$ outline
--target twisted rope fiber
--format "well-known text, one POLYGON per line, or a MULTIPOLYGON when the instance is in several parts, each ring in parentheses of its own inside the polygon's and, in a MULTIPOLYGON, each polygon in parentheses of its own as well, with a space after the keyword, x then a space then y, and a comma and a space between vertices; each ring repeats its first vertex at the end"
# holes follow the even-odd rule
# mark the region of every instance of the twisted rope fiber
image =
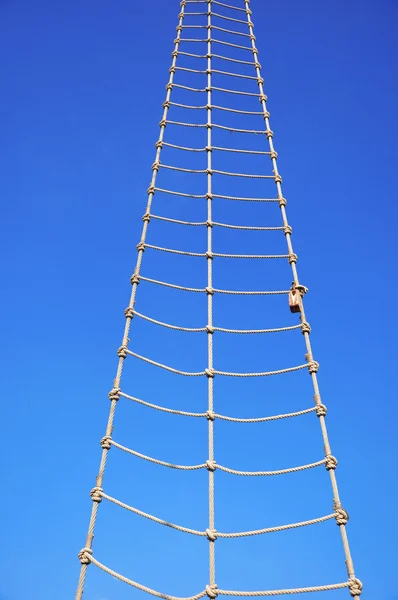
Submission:
POLYGON ((177 409, 173 409, 157 405, 129 395, 122 391, 120 391, 120 396, 153 409, 172 414, 177 415, 198 418, 217 418, 223 420, 240 423, 255 423, 264 422, 296 417, 311 413, 317 410, 315 406, 310 408, 295 412, 256 418, 241 418, 228 416, 217 413, 198 413, 183 411, 177 409))
MULTIPOLYGON (((289 290, 273 291, 250 291, 228 290, 219 289, 215 288, 211 288, 212 293, 230 294, 237 295, 282 295, 289 294, 289 290)), ((185 291, 200 293, 206 293, 209 291, 205 288, 195 288, 182 286, 145 277, 141 275, 138 280, 146 281, 151 283, 185 291)))
MULTIPOLYGON (((235 254, 231 254, 211 252, 211 257, 231 258, 242 259, 272 259, 289 258, 289 255, 286 254, 282 255, 255 255, 235 254)), ((145 248, 153 249, 153 250, 176 254, 189 256, 194 257, 204 257, 208 258, 208 253, 200 253, 168 248, 157 246, 150 244, 145 244, 145 248)))
MULTIPOLYGON (((302 329, 302 325, 296 325, 278 328, 258 329, 231 329, 213 326, 213 331, 235 334, 254 334, 273 333, 290 331, 298 329, 302 329)), ((157 325, 175 330, 189 332, 203 332, 207 331, 207 326, 195 328, 179 326, 160 321, 143 314, 135 310, 132 311, 134 315, 142 319, 157 325)))
MULTIPOLYGON (((213 198, 217 198, 235 201, 260 202, 272 202, 279 203, 279 198, 259 198, 239 197, 235 197, 213 193, 213 198)), ((207 194, 200 195, 196 195, 183 192, 175 191, 162 188, 154 187, 154 191, 156 191, 167 194, 185 197, 197 199, 207 199, 207 194)))
MULTIPOLYGON (((247 178, 264 179, 275 179, 275 175, 250 174, 224 171, 216 169, 212 169, 212 174, 218 174, 227 176, 231 176, 247 178)), ((189 173, 200 174, 204 174, 209 171, 206 169, 191 169, 169 165, 162 164, 157 165, 161 168, 178 171, 189 173)))
MULTIPOLYGON (((294 467, 271 471, 243 471, 229 468, 215 462, 214 459, 210 459, 203 463, 195 465, 179 465, 151 457, 138 452, 116 442, 108 436, 106 440, 112 445, 125 452, 152 463, 169 468, 179 470, 190 471, 206 469, 213 473, 217 469, 233 475, 246 476, 271 476, 282 475, 301 471, 320 466, 327 463, 327 458, 322 459, 322 460, 294 467)), ((211 418, 208 422, 212 422, 211 418)))
MULTIPOLYGON (((101 563, 93 556, 87 552, 85 552, 84 558, 105 572, 119 580, 129 585, 156 597, 162 598, 165 600, 198 600, 207 595, 211 598, 215 597, 209 594, 212 590, 207 589, 200 593, 193 596, 183 597, 178 597, 165 594, 147 587, 120 574, 101 563)), ((246 592, 216 589, 216 593, 220 595, 243 596, 273 596, 300 593, 323 591, 340 589, 345 588, 350 586, 350 582, 326 585, 324 586, 316 586, 304 588, 250 592, 246 592)))
MULTIPOLYGON (((239 153, 257 155, 270 155, 270 151, 261 151, 246 149, 225 148, 221 147, 214 146, 210 149, 213 151, 223 151, 239 153)), ((196 152, 206 152, 209 150, 207 147, 201 148, 193 148, 185 147, 178 145, 170 143, 163 142, 163 146, 169 147, 182 150, 196 152)))
MULTIPOLYGON (((281 226, 246 226, 230 224, 222 223, 213 221, 211 224, 213 226, 217 226, 227 228, 243 230, 262 231, 283 231, 285 227, 281 226)), ((167 222, 191 226, 208 226, 208 221, 198 222, 190 222, 177 219, 174 219, 158 215, 152 214, 148 217, 167 222)))
MULTIPOLYGON (((325 516, 309 520, 278 526, 247 531, 227 533, 216 531, 217 538, 232 539, 260 535, 308 526, 323 523, 336 517, 335 512, 325 516)), ((125 503, 105 493, 101 489, 100 493, 101 497, 121 507, 142 517, 168 527, 182 532, 201 537, 208 537, 207 531, 200 531, 175 524, 140 510, 125 503)))

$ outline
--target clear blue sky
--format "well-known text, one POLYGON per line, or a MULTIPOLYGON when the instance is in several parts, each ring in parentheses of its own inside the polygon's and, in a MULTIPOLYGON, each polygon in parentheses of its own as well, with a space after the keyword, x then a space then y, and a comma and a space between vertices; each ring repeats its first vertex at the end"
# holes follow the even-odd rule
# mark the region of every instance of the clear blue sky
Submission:
MULTIPOLYGON (((91 504, 88 491, 94 486, 109 405, 106 392, 112 387, 130 287, 158 133, 179 9, 177 0, 142 2, 0 0, 1 160, 2 236, 3 438, 0 565, 0 600, 72 600, 79 572, 77 553, 84 544, 91 504)), ((252 0, 251 5, 288 210, 301 281, 311 288, 306 301, 323 400, 329 406, 328 423, 343 504, 352 516, 348 528, 357 574, 365 583, 364 599, 398 600, 392 578, 397 531, 396 434, 396 220, 397 110, 397 4, 391 0, 336 2, 252 0)), ((217 542, 217 581, 222 588, 261 589, 330 583, 345 580, 344 559, 336 524, 332 523, 242 540, 217 542)), ((133 579, 171 594, 190 596, 207 584, 207 540, 187 537, 102 502, 94 546, 98 559, 133 579)), ((238 478, 217 472, 216 527, 221 531, 253 529, 322 516, 332 511, 332 494, 324 468, 277 478, 238 478)), ((207 527, 206 472, 171 472, 112 449, 104 486, 111 495, 162 518, 201 530, 207 527)), ((323 452, 318 420, 312 415, 287 421, 254 425, 216 424, 216 460, 236 469, 277 469, 321 459, 323 452)), ((156 413, 125 400, 119 402, 114 438, 126 445, 156 457, 185 464, 200 463, 207 455, 206 423, 156 413)), ((312 406, 312 392, 307 372, 246 381, 216 378, 216 410, 238 416, 263 416, 312 406)), ((305 350, 300 332, 271 336, 215 336, 215 361, 218 369, 243 371, 276 369, 302 363, 305 350)), ((206 410, 206 380, 180 379, 130 358, 126 367, 125 391, 153 402, 196 411, 206 410)), ((170 332, 136 319, 131 334, 131 349, 182 369, 202 370, 206 365, 205 335, 170 332)), ((225 296, 214 300, 214 322, 224 327, 276 327, 296 323, 283 298, 244 300, 225 296)), ((142 283, 138 291, 137 310, 158 319, 193 327, 206 325, 206 296, 174 293, 142 283)), ((292 281, 287 261, 231 263, 214 260, 214 286, 235 289, 286 289, 292 281)), ((206 286, 205 259, 167 256, 148 249, 144 257, 142 274, 188 285, 206 286)), ((246 235, 224 230, 215 234, 215 252, 285 253, 284 237, 280 232, 246 235)), ((281 225, 276 205, 256 206, 219 200, 213 218, 232 223, 281 225)), ((206 231, 151 222, 148 243, 205 252, 206 231)), ((126 600, 143 595, 90 567, 85 600, 126 600)), ((206 219, 204 201, 181 201, 158 193, 153 208, 155 213, 194 221, 206 219)), ((158 183, 204 194, 205 176, 161 174, 158 183)), ((270 183, 218 179, 219 191, 266 195, 270 183)), ((269 158, 247 162, 220 154, 218 168, 271 172, 269 158)), ((205 132, 167 127, 166 138, 203 145, 205 132)), ((218 138, 220 142, 258 148, 266 141, 226 133, 218 138)), ((199 168, 205 156, 169 154, 162 161, 199 168)), ((205 103, 202 95, 179 95, 180 101, 205 103)), ((169 115, 204 122, 204 113, 169 115)), ((214 112, 214 120, 232 125, 231 115, 214 112)), ((236 99, 219 95, 217 102, 232 106, 236 99)), ((347 590, 328 593, 338 600, 349 597, 347 590)), ((199 74, 177 80, 199 83, 199 74)))

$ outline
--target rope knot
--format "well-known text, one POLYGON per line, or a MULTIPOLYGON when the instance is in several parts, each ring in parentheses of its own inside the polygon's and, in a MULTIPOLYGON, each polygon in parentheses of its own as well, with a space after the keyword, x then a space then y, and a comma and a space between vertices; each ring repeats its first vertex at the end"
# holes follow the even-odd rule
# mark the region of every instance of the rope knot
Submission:
POLYGON ((206 226, 212 228, 214 224, 212 221, 208 220, 206 222, 206 226))
POLYGON ((150 212, 149 214, 148 212, 143 215, 142 220, 145 222, 149 222, 150 220, 150 212))
POLYGON ((217 539, 217 534, 216 530, 206 529, 206 535, 209 541, 215 542, 217 539))
POLYGON ((181 0, 180 5, 183 6, 181 7, 186 6, 186 0, 181 0))
POLYGON ((216 469, 216 461, 212 460, 207 460, 206 463, 206 467, 209 471, 214 472, 216 469))
POLYGON ((158 172, 160 167, 160 163, 159 161, 155 161, 152 165, 152 171, 154 171, 158 172))
POLYGON ((246 10, 246 14, 248 15, 252 15, 252 11, 248 8, 246 10))
MULTIPOLYGON (((210 69, 206 69, 206 73, 207 75, 211 75, 212 74, 212 70, 210 69)), ((211 106, 207 105, 207 108, 211 110, 211 106)))
POLYGON ((255 68, 260 69, 262 68, 260 63, 257 61, 255 61, 254 64, 255 68))
POLYGON ((212 200, 213 198, 213 194, 209 192, 207 194, 206 192, 206 197, 208 200, 212 200))
MULTIPOLYGON (((173 87, 173 84, 172 83, 168 83, 165 88, 167 91, 171 91, 173 87)), ((175 43, 179 43, 179 40, 175 40, 175 43)))
MULTIPOLYGON (((114 400, 118 401, 120 397, 120 393, 121 391, 119 387, 113 387, 108 394, 108 396, 111 401, 114 400)), ((120 349, 119 347, 118 354, 120 349)))
POLYGON ((184 12, 180 12, 178 16, 179 19, 183 19, 185 15, 184 12))
POLYGON ((140 281, 139 280, 139 275, 137 274, 133 274, 130 279, 130 280, 132 284, 136 284, 138 285, 140 281))
POLYGON ((280 183, 280 184, 282 183, 282 179, 281 175, 277 174, 275 174, 274 178, 276 183, 280 183))
POLYGON ((205 255, 207 259, 213 260, 214 256, 213 252, 210 251, 206 251, 205 255))
POLYGON ((133 308, 129 307, 127 307, 124 312, 125 317, 128 318, 132 319, 134 315, 134 311, 133 308))
POLYGON ((140 251, 144 252, 145 250, 145 244, 144 242, 140 242, 136 247, 137 250, 140 251))
POLYGON ((205 290, 208 295, 214 295, 214 289, 210 287, 206 287, 205 290))
POLYGON ((162 119, 159 123, 160 127, 166 127, 167 123, 166 119, 162 119))
POLYGON ((213 174, 213 170, 211 168, 207 168, 206 171, 206 172, 208 175, 212 175, 213 174))
POLYGON ((278 197, 279 208, 280 207, 285 207, 287 204, 287 200, 283 197, 278 197))
POLYGON ((91 490, 90 495, 93 501, 98 503, 102 502, 102 491, 103 491, 101 487, 96 486, 91 490))
POLYGON ((303 322, 301 328, 303 334, 305 333, 309 333, 308 334, 311 332, 311 328, 308 322, 303 322))
POLYGON ((218 597, 218 590, 217 592, 218 586, 215 584, 211 585, 207 585, 206 588, 206 593, 209 598, 213 600, 218 597))
POLYGON ((289 264, 292 264, 297 262, 298 258, 297 254, 293 253, 292 252, 289 256, 288 260, 289 264))
POLYGON ((215 372, 213 368, 206 368, 204 372, 208 378, 214 378, 215 376, 215 372))
POLYGON ((171 54, 172 57, 174 58, 178 57, 178 51, 176 50, 174 50, 171 54))
POLYGON ((169 69, 169 73, 174 73, 176 72, 176 68, 175 66, 171 66, 169 69))
POLYGON ((212 91, 212 87, 211 86, 207 86, 205 89, 206 92, 210 92, 212 91))
POLYGON ((325 465, 327 470, 335 470, 337 466, 338 462, 336 458, 332 455, 330 454, 326 456, 325 465))
POLYGON ((125 346, 121 346, 117 351, 117 355, 121 358, 125 359, 127 356, 127 347, 125 346))
POLYGON ((147 193, 150 194, 154 194, 155 192, 155 187, 153 186, 149 186, 147 190, 147 193))
POLYGON ((214 412, 208 410, 206 413, 206 418, 210 421, 215 421, 216 416, 214 412))
POLYGON ((313 361, 310 362, 308 366, 310 375, 311 374, 316 374, 318 371, 320 366, 318 362, 313 360, 313 361))
POLYGON ((318 417, 325 416, 326 416, 327 412, 327 407, 323 404, 321 403, 316 406, 316 413, 318 417))
POLYGON ((178 32, 182 32, 183 28, 183 27, 182 25, 178 25, 176 28, 177 33, 178 32))
POLYGON ((110 450, 111 448, 111 437, 109 436, 105 436, 100 440, 100 444, 103 449, 110 450))
POLYGON ((206 325, 206 332, 210 334, 213 334, 215 330, 213 326, 209 325, 206 325))
POLYGON ((248 20, 248 26, 250 27, 254 27, 254 23, 250 20, 248 20))
POLYGON ((359 596, 361 595, 362 590, 363 586, 361 581, 358 579, 354 577, 349 580, 349 587, 350 593, 352 597, 359 596))
POLYGON ((156 142, 155 146, 158 150, 160 148, 161 150, 163 146, 163 142, 160 140, 156 142))
POLYGON ((270 152, 270 157, 271 159, 275 159, 275 161, 278 157, 278 153, 274 150, 270 152))
POLYGON ((267 139, 269 139, 273 137, 273 131, 271 130, 266 130, 265 132, 267 139))
POLYGON ((283 229, 285 235, 289 234, 290 236, 292 233, 292 227, 289 225, 285 225, 283 229))
POLYGON ((337 525, 345 525, 348 523, 349 517, 347 511, 342 508, 338 508, 335 512, 335 516, 337 525))
MULTIPOLYGON (((256 36, 253 34, 250 35, 250 40, 252 41, 256 41, 256 36)), ((264 81, 261 77, 260 79, 262 80, 261 83, 264 83, 264 81)), ((257 48, 256 51, 257 53, 257 48)))
POLYGON ((163 106, 162 104, 163 108, 168 108, 166 109, 170 108, 170 102, 171 101, 167 100, 163 103, 163 106))
POLYGON ((260 94, 259 98, 260 102, 266 102, 268 99, 267 95, 265 94, 260 94))
POLYGON ((91 560, 90 556, 94 553, 93 552, 91 548, 85 547, 83 548, 82 548, 78 554, 78 556, 79 560, 82 565, 86 565, 90 564, 91 560))
POLYGON ((174 41, 174 44, 179 45, 180 41, 179 37, 178 39, 177 37, 174 41))

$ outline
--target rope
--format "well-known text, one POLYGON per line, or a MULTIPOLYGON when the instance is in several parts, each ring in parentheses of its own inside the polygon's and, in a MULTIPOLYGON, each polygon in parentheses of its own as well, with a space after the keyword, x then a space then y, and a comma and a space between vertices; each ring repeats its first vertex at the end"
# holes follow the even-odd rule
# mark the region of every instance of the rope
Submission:
MULTIPOLYGON (((321 523, 336 517, 334 513, 314 519, 285 525, 241 532, 225 533, 217 531, 216 536, 218 538, 231 539, 260 535, 287 530, 308 526, 321 523)), ((166 521, 129 505, 101 491, 101 497, 119 506, 144 518, 165 526, 182 532, 201 537, 205 537, 208 535, 206 531, 201 531, 177 525, 168 521, 166 521)))
POLYGON ((152 283, 163 286, 180 290, 184 291, 195 292, 195 293, 206 292, 206 288, 195 288, 183 286, 162 281, 149 278, 142 276, 140 276, 140 280, 146 281, 152 283))
POLYGON ((237 19, 223 15, 217 13, 213 13, 211 14, 215 17, 222 18, 222 19, 234 22, 246 24, 246 21, 239 19, 237 19))
POLYGON ((245 12, 245 9, 234 6, 229 5, 215 0, 213 0, 212 3, 212 4, 222 6, 226 8, 233 9, 238 11, 245 12))
MULTIPOLYGON (((236 295, 272 295, 289 294, 289 290, 277 291, 253 291, 227 290, 221 289, 211 288, 211 293, 216 293, 236 295)), ((187 287, 162 281, 140 276, 140 280, 184 291, 195 292, 207 292, 206 288, 197 288, 187 287)))
POLYGON ((206 327, 198 328, 189 328, 173 325, 153 319, 134 310, 134 315, 135 315, 145 320, 164 327, 175 330, 190 332, 202 332, 206 331, 206 327))
MULTIPOLYGON (((212 197, 215 198, 225 199, 234 201, 267 202, 279 202, 279 198, 259 198, 239 197, 235 197, 212 193, 212 197)), ((207 198, 206 194, 202 195, 198 195, 186 193, 155 187, 154 186, 153 190, 163 193, 190 198, 199 199, 207 198)))
POLYGON ((231 30, 217 26, 212 26, 212 29, 224 32, 229 34, 241 36, 250 38, 250 34, 248 34, 233 30, 231 30))
MULTIPOLYGON (((211 252, 210 258, 217 257, 223 258, 238 259, 272 259, 289 258, 289 255, 257 255, 235 254, 231 254, 219 253, 211 252)), ((153 244, 145 244, 145 248, 147 248, 168 253, 183 255, 194 257, 204 257, 209 258, 208 252, 204 253, 200 253, 185 251, 152 245, 153 244)))
MULTIPOLYGON (((207 294, 207 317, 208 321, 207 338, 208 353, 206 373, 208 377, 207 387, 208 411, 209 416, 213 413, 214 407, 213 370, 213 294, 207 294)), ((212 102, 212 41, 210 37, 207 44, 207 114, 207 147, 212 148, 212 112, 211 108, 212 102)), ((208 511, 209 517, 208 528, 211 533, 215 528, 214 473, 214 469, 208 468, 208 511)), ((209 585, 206 589, 207 595, 212 595, 209 590, 214 590, 216 586, 215 555, 215 538, 209 537, 209 585)), ((212 152, 207 152, 207 221, 212 222, 212 157, 212 152)), ((213 245, 212 227, 207 227, 207 289, 211 291, 213 284, 212 243, 213 245)), ((214 421, 209 417, 208 422, 208 456, 207 465, 214 464, 214 421)), ((208 24, 210 36, 212 24, 211 15, 212 3, 208 1, 208 24)))
MULTIPOLYGON (((283 231, 285 227, 281 226, 279 227, 247 226, 228 224, 213 221, 210 226, 217 226, 227 228, 243 230, 264 231, 283 231)), ((157 215, 151 214, 150 217, 151 218, 167 222, 191 226, 208 226, 208 221, 198 222, 191 222, 175 219, 165 217, 157 215)))
POLYGON ((254 97, 259 97, 259 94, 247 92, 236 90, 224 89, 226 88, 213 87, 213 90, 215 90, 227 93, 231 93, 231 94, 247 96, 254 97))
POLYGON ((152 360, 148 358, 138 354, 126 348, 126 353, 138 359, 148 363, 179 375, 196 377, 197 376, 201 376, 206 374, 206 371, 198 372, 187 372, 173 368, 158 362, 152 360))
POLYGON ((190 466, 182 465, 176 465, 172 463, 166 462, 143 454, 126 447, 110 439, 110 444, 125 452, 152 463, 178 470, 191 471, 195 470, 199 470, 206 467, 205 463, 197 465, 188 465, 190 466))
POLYGON ((289 468, 275 471, 242 471, 231 469, 217 464, 217 468, 227 473, 242 476, 273 476, 287 474, 301 471, 320 466, 326 463, 324 458, 323 460, 296 467, 289 468))
POLYGON ((224 376, 239 377, 249 377, 270 376, 277 375, 300 370, 308 367, 308 363, 301 365, 273 371, 252 373, 241 373, 233 372, 215 371, 215 375, 216 374, 224 376))
POLYGON ((120 392, 120 396, 125 397, 125 398, 153 409, 168 413, 182 416, 193 417, 206 417, 207 413, 197 413, 189 412, 173 409, 168 408, 153 404, 148 402, 129 395, 123 392, 120 392))
POLYGON ((162 598, 165 600, 198 600, 206 595, 206 591, 200 593, 196 595, 188 597, 178 597, 164 594, 147 587, 126 577, 107 567, 98 561, 92 556, 90 556, 89 559, 92 563, 105 572, 115 578, 129 585, 156 597, 162 598))
POLYGON ((220 147, 213 147, 212 149, 214 150, 232 152, 249 154, 258 155, 268 155, 271 153, 267 151, 265 151, 247 150, 226 148, 220 147))
POLYGON ((295 417, 300 416, 311 413, 316 411, 316 407, 312 407, 301 411, 265 417, 253 418, 239 418, 222 415, 216 413, 214 416, 222 420, 240 423, 256 423, 265 422, 295 417))
POLYGON ((218 590, 218 594, 222 595, 246 597, 263 596, 275 596, 296 594, 316 592, 336 590, 349 587, 349 582, 340 583, 320 586, 316 586, 301 588, 294 588, 278 590, 258 591, 248 591, 218 590))
POLYGON ((194 535, 206 537, 206 533, 174 524, 168 521, 166 521, 148 513, 146 513, 136 508, 126 504, 102 492, 102 497, 115 504, 125 509, 138 515, 170 528, 194 535))
POLYGON ((265 417, 249 418, 241 418, 228 416, 217 413, 198 413, 183 411, 175 409, 172 409, 154 404, 132 396, 121 391, 120 396, 153 409, 172 414, 182 416, 197 418, 208 418, 217 419, 245 424, 265 422, 291 418, 305 415, 316 411, 318 407, 314 407, 295 412, 269 416, 265 417))

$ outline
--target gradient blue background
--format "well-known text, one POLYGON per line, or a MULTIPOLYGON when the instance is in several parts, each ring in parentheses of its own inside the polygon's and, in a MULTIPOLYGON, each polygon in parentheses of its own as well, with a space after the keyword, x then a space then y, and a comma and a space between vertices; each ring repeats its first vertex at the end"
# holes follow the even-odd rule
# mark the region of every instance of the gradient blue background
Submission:
MULTIPOLYGON (((80 568, 75 554, 84 544, 91 504, 88 494, 95 480, 108 410, 107 392, 112 385, 127 305, 146 197, 179 8, 177 1, 127 2, 0 0, 1 159, 2 329, 3 405, 0 576, 0 600, 71 600, 80 568)), ((397 548, 396 497, 396 308, 397 21, 398 5, 391 0, 332 3, 254 0, 251 4, 279 159, 301 280, 311 288, 306 303, 324 402, 329 406, 328 421, 343 503, 352 516, 348 529, 358 577, 365 583, 364 599, 397 600, 393 576, 397 548)), ((207 541, 168 530, 102 502, 95 543, 96 557, 128 576, 170 594, 189 595, 202 590, 207 581, 207 541)), ((334 522, 308 529, 237 541, 217 541, 217 581, 222 588, 256 589, 324 583, 345 580, 343 552, 334 522)), ((217 473, 217 528, 226 531, 251 529, 319 516, 331 512, 331 492, 326 473, 322 469, 278 479, 248 480, 217 473)), ((111 453, 105 487, 110 494, 161 517, 199 529, 207 528, 206 473, 180 474, 141 462, 114 449, 111 453)), ((283 468, 323 457, 318 421, 312 416, 291 422, 247 426, 217 423, 216 458, 224 465, 243 469, 283 468)), ((114 439, 153 456, 188 464, 206 459, 206 425, 152 412, 125 401, 119 403, 114 439)), ((309 376, 303 373, 264 381, 216 381, 216 410, 241 416, 264 415, 312 406, 309 376)), ((241 370, 277 368, 303 362, 304 346, 299 332, 293 337, 218 338, 219 368, 241 370)), ((131 359, 126 370, 126 391, 149 400, 189 410, 206 410, 206 381, 173 379, 131 359)), ((132 349, 177 367, 198 370, 207 365, 203 334, 170 334, 137 320, 132 326, 132 349)), ((136 308, 154 317, 194 327, 206 324, 206 297, 183 298, 140 285, 136 308)), ((285 306, 258 299, 253 306, 215 298, 215 320, 226 327, 269 327, 295 323, 285 306)), ((164 257, 147 250, 142 271, 175 282, 205 286, 205 265, 182 257, 168 269, 164 257)), ((215 264, 215 283, 232 289, 289 287, 291 275, 284 261, 279 280, 258 279, 251 262, 246 273, 235 265, 221 274, 225 263, 215 264)), ((141 594, 90 567, 85 600, 126 600, 141 594)), ((150 242, 205 252, 205 230, 163 230, 150 224, 150 242)), ((283 235, 254 242, 224 234, 218 251, 252 251, 284 251, 283 235)), ((177 203, 157 195, 153 212, 203 218, 204 204, 177 203)), ((248 206, 219 204, 219 216, 228 222, 251 223, 258 217, 248 206)), ((278 209, 265 207, 262 222, 280 225, 278 209)), ((198 189, 204 180, 185 180, 187 188, 198 189)), ((330 592, 330 598, 348 598, 348 591, 330 592)), ((226 155, 218 168, 229 167, 226 155)))

